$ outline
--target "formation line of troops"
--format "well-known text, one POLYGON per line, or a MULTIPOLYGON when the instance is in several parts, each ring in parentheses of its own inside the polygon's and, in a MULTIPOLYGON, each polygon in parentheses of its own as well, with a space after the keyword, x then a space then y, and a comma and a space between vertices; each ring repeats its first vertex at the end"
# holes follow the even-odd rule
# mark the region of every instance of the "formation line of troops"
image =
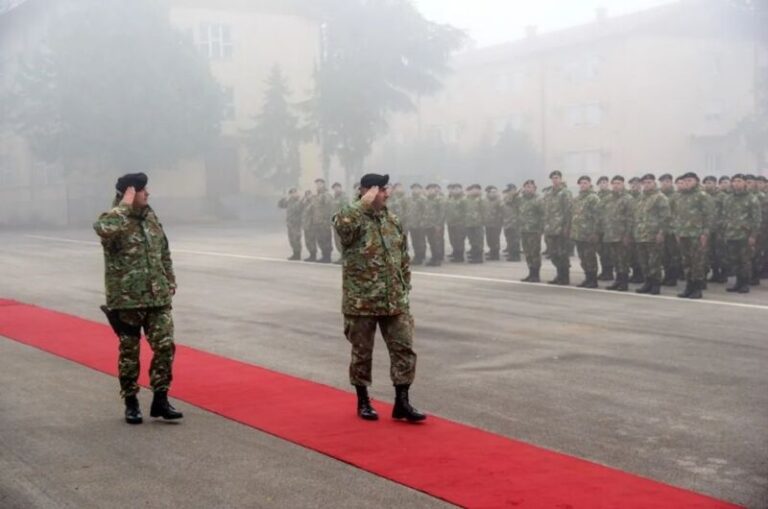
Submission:
MULTIPOLYGON (((481 263, 500 260, 522 261, 521 252, 530 271, 523 281, 539 283, 542 258, 547 256, 557 271, 550 284, 570 285, 571 254, 574 248, 585 277, 578 287, 598 288, 598 281, 612 281, 607 290, 628 291, 630 282, 642 285, 635 292, 659 295, 663 286, 677 287, 678 281, 686 282, 680 297, 699 299, 709 283, 726 283, 732 275, 736 282, 726 290, 746 294, 768 274, 768 190, 765 177, 739 173, 732 176, 707 176, 702 180, 692 171, 679 176, 648 174, 625 181, 624 176, 599 177, 596 190, 589 176, 579 177, 577 194, 570 192, 559 170, 549 174, 551 184, 540 193, 534 180, 525 181, 521 190, 511 183, 501 191, 495 186, 449 184, 445 194, 440 184, 411 184, 409 194, 399 182, 389 187, 388 210, 398 218, 413 250, 412 265, 440 266, 447 259, 453 263, 481 263), (445 254, 446 232, 451 254, 445 254), (503 236, 507 249, 500 250, 503 236)), ((343 252, 337 235, 332 233, 330 218, 350 203, 340 184, 336 183, 329 194, 322 179, 316 180, 316 192, 302 195, 294 188, 278 204, 286 210, 288 234, 293 252, 291 260, 300 260, 302 231, 310 256, 304 260, 331 263, 332 235, 338 252, 343 252)))

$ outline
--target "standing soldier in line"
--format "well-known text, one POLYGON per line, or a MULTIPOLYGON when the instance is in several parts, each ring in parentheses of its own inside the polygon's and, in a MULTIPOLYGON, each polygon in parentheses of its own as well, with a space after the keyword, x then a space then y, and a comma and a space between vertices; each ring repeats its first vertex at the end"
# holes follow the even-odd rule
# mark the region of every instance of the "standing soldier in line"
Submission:
POLYGON ((528 180, 524 183, 522 195, 519 200, 519 225, 525 258, 529 271, 528 276, 521 281, 540 283, 541 253, 541 239, 543 231, 544 213, 544 207, 542 201, 536 194, 536 183, 532 180, 528 180))
POLYGON ((449 194, 446 203, 446 219, 449 241, 452 248, 452 252, 450 256, 451 262, 458 263, 463 263, 464 259, 466 240, 466 200, 461 184, 455 183, 448 186, 449 194))
POLYGON ((355 202, 345 207, 333 217, 333 226, 341 238, 343 249, 343 285, 342 310, 344 317, 344 333, 352 348, 349 376, 357 394, 357 413, 360 418, 373 421, 379 418, 370 401, 367 387, 371 385, 372 358, 376 328, 380 329, 390 355, 390 376, 395 388, 395 401, 391 417, 412 422, 423 421, 427 416, 411 406, 409 399, 409 389, 415 378, 417 356, 413 349, 413 321, 409 307, 409 294, 411 287, 411 276, 406 236, 397 218, 388 212, 386 205, 389 193, 387 175, 366 174, 360 181, 360 196, 355 202))
POLYGON ((629 249, 631 242, 634 208, 633 198, 626 191, 624 187, 624 177, 617 175, 611 180, 612 192, 601 200, 601 221, 604 241, 616 270, 616 277, 614 283, 606 287, 607 290, 627 291, 629 279, 629 249))
MULTIPOLYGON (((614 264, 610 254, 610 250, 603 240, 603 233, 601 229, 599 232, 599 243, 598 252, 601 270, 601 272, 598 276, 598 281, 612 281, 614 278, 614 264)), ((602 203, 604 199, 612 194, 610 183, 607 176, 602 176, 597 180, 598 189, 597 193, 602 203)))
POLYGON ((406 196, 402 184, 398 182, 393 185, 390 192, 390 197, 388 201, 388 209, 390 213, 396 215, 403 227, 404 231, 407 231, 407 227, 405 219, 406 213, 405 208, 406 196))
POLYGON ((597 252, 599 237, 601 200, 593 190, 590 177, 582 176, 577 181, 580 191, 577 197, 573 200, 571 230, 571 239, 575 242, 585 278, 578 286, 582 288, 598 288, 597 275, 598 270, 597 263, 597 252))
POLYGON ((520 232, 519 228, 520 202, 520 197, 516 187, 513 183, 508 185, 503 194, 503 211, 502 215, 503 225, 503 229, 506 245, 506 261, 520 261, 520 232))
POLYGON ((726 261, 727 253, 723 235, 724 231, 723 203, 726 193, 718 189, 718 182, 716 176, 708 176, 703 179, 704 189, 711 198, 713 207, 709 240, 708 260, 712 272, 709 282, 718 283, 725 283, 727 280, 727 265, 726 261))
MULTIPOLYGON (((338 213, 342 208, 348 204, 348 197, 343 191, 342 185, 337 182, 332 185, 332 198, 333 204, 332 211, 332 215, 338 213)), ((333 229, 333 236, 335 248, 341 256, 342 250, 340 240, 337 233, 333 229)), ((341 259, 335 263, 341 264, 341 259)))
MULTIPOLYGON (((682 276, 680 268, 681 264, 680 252, 678 243, 674 233, 670 230, 666 235, 664 242, 664 248, 662 262, 664 270, 664 278, 661 285, 668 286, 677 286, 678 279, 682 276)), ((675 216, 675 209, 678 196, 674 186, 672 175, 668 173, 659 177, 660 190, 662 194, 667 197, 672 215, 675 216)))
POLYGON ((758 202, 761 206, 762 218, 762 223, 757 235, 756 243, 753 250, 752 273, 749 284, 755 286, 760 284, 760 275, 762 271, 764 260, 765 248, 768 244, 768 240, 765 235, 768 230, 766 226, 766 216, 768 213, 768 197, 761 189, 761 178, 753 175, 747 175, 747 190, 757 197, 758 202))
POLYGON ((427 194, 424 216, 424 224, 426 235, 430 250, 431 258, 427 264, 429 266, 441 266, 444 258, 444 251, 445 201, 441 193, 441 187, 437 184, 433 183, 426 186, 427 194))
POLYGON ((426 256, 426 233, 424 220, 426 204, 426 200, 423 194, 423 189, 422 185, 418 183, 411 184, 411 195, 407 201, 409 231, 414 252, 414 258, 411 265, 418 266, 424 263, 426 256))
POLYGON ((636 290, 637 293, 657 295, 660 293, 662 264, 661 260, 663 253, 665 237, 671 229, 671 214, 669 200, 657 188, 654 174, 647 174, 642 177, 643 194, 636 206, 633 227, 633 235, 638 251, 640 261, 645 278, 644 286, 636 290))
POLYGON ((762 219, 761 206, 756 196, 747 191, 745 174, 735 174, 731 180, 731 192, 726 196, 723 207, 725 226, 724 236, 728 247, 728 252, 730 260, 729 264, 736 276, 735 286, 727 288, 727 292, 750 293, 750 280, 752 273, 752 252, 757 244, 757 238, 762 219))
POLYGON ((317 245, 323 257, 316 261, 323 263, 331 263, 332 241, 332 231, 331 218, 333 211, 334 201, 329 192, 327 192, 325 179, 315 179, 316 194, 312 196, 312 228, 317 245))
POLYGON ((311 191, 307 190, 301 200, 302 214, 302 225, 304 236, 305 245, 309 253, 308 257, 303 260, 307 262, 313 262, 317 261, 317 241, 315 235, 315 230, 313 227, 313 203, 311 191))
POLYGON ((497 187, 490 185, 485 188, 486 196, 483 209, 484 215, 485 236, 489 251, 486 256, 488 260, 496 261, 500 260, 500 240, 503 223, 503 205, 497 187))
MULTIPOLYGON (((633 237, 629 249, 629 257, 632 273, 628 282, 642 284, 646 280, 642 272, 642 266, 639 260, 639 256, 636 244, 633 237)), ((632 177, 629 181, 630 189, 629 194, 632 199, 633 209, 637 206, 642 196, 642 183, 639 177, 632 177)))
POLYGON ((677 296, 682 298, 701 299, 706 275, 706 265, 710 226, 712 222, 712 211, 713 205, 710 198, 701 188, 699 184, 699 178, 694 172, 688 172, 682 176, 681 187, 677 200, 675 212, 673 219, 673 228, 677 238, 682 258, 682 266, 686 279, 686 286, 684 291, 677 296))
POLYGON ((768 277, 768 179, 762 175, 757 178, 757 184, 758 190, 762 195, 761 207, 762 215, 762 222, 759 242, 760 242, 761 257, 762 261, 761 265, 754 271, 758 279, 768 277))
POLYGON ((552 184, 551 190, 543 196, 543 202, 545 214, 544 221, 544 233, 550 258, 557 271, 557 275, 549 284, 570 285, 570 262, 568 250, 572 213, 572 199, 571 195, 562 179, 561 171, 555 170, 549 174, 552 184))
POLYGON ((472 184, 467 188, 468 194, 465 205, 466 209, 465 219, 466 231, 470 246, 470 250, 468 256, 468 262, 474 264, 483 263, 484 239, 483 225, 484 223, 484 201, 482 198, 482 187, 478 184, 472 184))
POLYGON ((177 287, 167 238, 157 216, 148 203, 147 175, 143 173, 123 175, 116 183, 116 195, 110 210, 100 215, 93 227, 100 238, 104 253, 106 305, 101 308, 119 339, 118 376, 125 407, 124 417, 128 424, 141 424, 143 420, 138 399, 140 366, 140 341, 142 328, 153 353, 150 369, 150 384, 154 394, 149 415, 175 421, 184 417, 168 402, 168 393, 173 378, 172 369, 175 351, 174 330, 171 303, 177 287))
POLYGON ((301 259, 302 225, 302 220, 303 206, 302 201, 296 188, 291 188, 286 196, 280 199, 278 203, 278 207, 286 210, 286 224, 289 241, 293 254, 287 259, 292 261, 301 259))

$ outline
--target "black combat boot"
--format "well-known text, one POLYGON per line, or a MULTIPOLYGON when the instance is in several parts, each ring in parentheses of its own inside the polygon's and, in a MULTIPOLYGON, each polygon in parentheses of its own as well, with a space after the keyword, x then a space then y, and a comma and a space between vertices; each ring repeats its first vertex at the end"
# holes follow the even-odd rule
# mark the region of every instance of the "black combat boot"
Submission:
POLYGON ((540 267, 535 267, 537 268, 531 269, 531 278, 529 282, 535 283, 539 283, 541 281, 540 278, 540 267))
POLYGON ((175 420, 183 418, 183 414, 177 411, 170 403, 167 396, 167 391, 158 391, 154 393, 150 414, 153 417, 161 417, 166 420, 175 420))
POLYGON ((686 298, 690 297, 690 296, 693 291, 693 282, 689 280, 686 283, 685 288, 682 292, 677 295, 680 298, 686 298))
POLYGON ((603 267, 602 271, 598 277, 598 281, 610 281, 614 280, 613 269, 613 267, 603 267))
POLYGON ((720 275, 721 271, 719 268, 713 267, 712 270, 711 275, 708 280, 708 282, 716 283, 720 282, 720 275))
POLYGON ((425 420, 427 416, 410 405, 408 392, 410 387, 407 383, 403 385, 395 385, 396 395, 395 402, 392 413, 392 418, 397 419, 404 419, 410 422, 416 422, 425 420))
POLYGON ((632 269, 632 275, 628 282, 637 284, 644 283, 645 279, 643 275, 642 268, 638 266, 634 266, 632 269))
POLYGON ((760 284, 760 272, 759 268, 755 267, 752 272, 751 278, 749 279, 748 284, 752 286, 759 286, 760 284))
POLYGON ((557 285, 561 284, 562 270, 560 267, 556 267, 556 274, 555 278, 547 282, 548 283, 546 284, 557 285))
POLYGON ((522 261, 521 256, 519 252, 513 252, 510 257, 510 261, 517 262, 522 261))
POLYGON ((359 417, 365 420, 373 421, 378 420, 378 415, 374 408, 371 405, 366 386, 355 386, 357 397, 357 413, 359 417))
POLYGON ((623 274, 617 273, 615 280, 611 285, 605 287, 606 290, 619 291, 627 291, 628 287, 627 286, 628 278, 628 274, 623 274))
POLYGON ((128 424, 140 424, 143 422, 143 418, 137 397, 134 395, 125 397, 124 401, 125 405, 125 419, 128 424))
POLYGON ((745 278, 740 276, 736 276, 736 281, 733 287, 726 288, 726 292, 741 293, 750 293, 750 286, 745 278))
POLYGON ((651 289, 652 289, 653 281, 649 278, 647 278, 644 283, 643 286, 635 290, 637 294, 645 294, 650 293, 651 289))
POLYGON ((586 272, 585 275, 585 280, 577 286, 581 288, 598 288, 598 277, 596 272, 586 272))
POLYGON ((527 277, 521 279, 521 282, 531 282, 531 280, 533 276, 533 269, 529 267, 527 277))
POLYGON ((332 259, 331 258, 331 253, 329 252, 324 252, 319 260, 315 260, 319 263, 331 263, 332 259))
POLYGON ((316 253, 310 253, 308 257, 303 260, 306 262, 317 262, 316 253))
POLYGON ((653 280, 651 281, 651 285, 650 289, 648 293, 651 295, 660 295, 661 283, 659 280, 653 280))
POLYGON ((677 286, 678 278, 677 270, 670 267, 665 272, 663 281, 660 283, 664 286, 672 287, 677 286))
POLYGON ((703 298, 702 290, 704 285, 702 281, 693 281, 691 284, 691 291, 688 296, 688 298, 693 299, 699 299, 703 298))
POLYGON ((294 252, 294 254, 290 257, 287 259, 291 261, 296 261, 301 259, 300 254, 296 252, 294 252))
POLYGON ((563 267, 561 272, 559 285, 561 285, 565 286, 570 285, 570 269, 568 266, 564 266, 566 267, 563 267))
POLYGON ((498 252, 489 252, 486 258, 489 261, 498 261, 500 260, 500 256, 498 252))

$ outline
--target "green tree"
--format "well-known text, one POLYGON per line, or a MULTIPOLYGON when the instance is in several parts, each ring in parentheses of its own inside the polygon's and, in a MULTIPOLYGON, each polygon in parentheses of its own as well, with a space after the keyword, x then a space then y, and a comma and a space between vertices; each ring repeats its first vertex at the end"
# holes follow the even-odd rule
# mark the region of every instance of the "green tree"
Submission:
POLYGON ((267 86, 264 97, 264 102, 261 112, 255 117, 255 126, 245 132, 251 156, 251 163, 259 176, 279 187, 287 187, 297 185, 301 170, 299 146, 302 140, 302 133, 297 115, 293 113, 289 101, 290 91, 279 65, 275 64, 266 82, 267 86))
POLYGON ((388 115, 393 112, 413 111, 417 96, 432 94, 440 89, 442 77, 449 71, 448 63, 451 53, 461 47, 465 34, 451 26, 434 23, 424 18, 409 0, 318 0, 312 11, 323 20, 323 45, 320 65, 316 71, 313 98, 308 102, 309 118, 328 161, 332 155, 337 157, 349 177, 359 174, 376 138, 386 130, 388 115))
POLYGON ((11 94, 12 104, 7 120, 15 130, 27 138, 34 152, 43 160, 60 162, 67 171, 87 164, 108 170, 142 169, 172 163, 180 158, 199 155, 218 137, 223 109, 221 89, 212 77, 207 62, 199 56, 191 41, 171 27, 167 11, 151 0, 67 0, 58 5, 49 27, 46 43, 35 55, 23 62, 22 70, 11 94))

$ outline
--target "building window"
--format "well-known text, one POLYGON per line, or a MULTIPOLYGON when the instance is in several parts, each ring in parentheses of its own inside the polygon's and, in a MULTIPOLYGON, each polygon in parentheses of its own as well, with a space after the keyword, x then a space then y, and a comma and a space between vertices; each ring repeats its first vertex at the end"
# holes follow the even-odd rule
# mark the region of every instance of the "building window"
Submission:
POLYGON ((586 126, 596 126, 601 124, 603 120, 603 114, 604 110, 601 104, 597 103, 593 103, 589 104, 582 104, 569 107, 566 112, 566 124, 571 127, 586 126))
POLYGON ((236 111, 234 93, 234 88, 225 86, 222 90, 223 92, 223 119, 227 121, 232 121, 236 119, 236 111))
POLYGON ((595 175, 602 172, 602 153, 598 150, 591 150, 589 151, 578 151, 568 152, 564 154, 563 168, 568 175, 595 175))
POLYGON ((601 57, 593 54, 588 54, 576 58, 562 65, 562 72, 566 81, 572 83, 577 83, 595 80, 599 77, 603 61, 601 57))
POLYGON ((198 42, 198 47, 202 54, 211 59, 228 59, 232 57, 233 47, 230 26, 225 24, 205 23, 201 23, 200 28, 198 42))

